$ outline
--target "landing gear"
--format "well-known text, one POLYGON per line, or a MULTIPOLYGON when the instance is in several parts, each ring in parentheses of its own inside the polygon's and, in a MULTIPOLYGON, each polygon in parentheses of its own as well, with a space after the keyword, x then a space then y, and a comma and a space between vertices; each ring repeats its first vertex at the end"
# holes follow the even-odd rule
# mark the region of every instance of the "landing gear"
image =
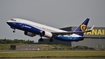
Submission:
POLYGON ((13 33, 15 33, 15 29, 14 28, 13 33))
POLYGON ((40 32, 40 36, 41 38, 37 41, 42 42, 43 41, 42 36, 44 35, 41 33, 40 32))
POLYGON ((51 37, 50 42, 53 42, 53 38, 52 39, 51 37))
POLYGON ((41 39, 40 37, 39 42, 43 42, 43 39, 41 33, 40 35, 41 39))
POLYGON ((78 42, 77 40, 76 42, 78 42))
POLYGON ((43 39, 41 38, 40 37, 39 42, 43 42, 43 39))

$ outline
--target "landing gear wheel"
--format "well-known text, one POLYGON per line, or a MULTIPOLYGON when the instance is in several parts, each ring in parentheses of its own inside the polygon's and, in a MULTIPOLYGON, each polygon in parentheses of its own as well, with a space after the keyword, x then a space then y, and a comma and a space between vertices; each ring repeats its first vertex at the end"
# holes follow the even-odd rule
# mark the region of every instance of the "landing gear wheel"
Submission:
POLYGON ((53 42, 53 39, 50 39, 50 42, 53 42))
POLYGON ((41 38, 40 37, 39 42, 42 42, 44 40, 41 38))
POLYGON ((14 28, 13 33, 15 33, 15 29, 14 28))

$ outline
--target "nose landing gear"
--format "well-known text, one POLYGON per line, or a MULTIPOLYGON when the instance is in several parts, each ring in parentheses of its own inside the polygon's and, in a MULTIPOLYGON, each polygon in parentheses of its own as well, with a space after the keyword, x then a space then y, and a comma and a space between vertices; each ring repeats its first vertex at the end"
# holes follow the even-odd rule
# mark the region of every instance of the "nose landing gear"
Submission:
POLYGON ((14 28, 13 33, 15 33, 15 29, 14 28))
POLYGON ((15 27, 10 27, 13 29, 13 33, 15 33, 15 27))

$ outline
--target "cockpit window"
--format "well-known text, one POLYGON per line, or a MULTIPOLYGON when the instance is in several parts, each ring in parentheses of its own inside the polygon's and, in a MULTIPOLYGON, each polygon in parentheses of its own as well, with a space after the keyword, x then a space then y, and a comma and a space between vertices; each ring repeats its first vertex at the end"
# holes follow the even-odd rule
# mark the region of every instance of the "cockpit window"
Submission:
POLYGON ((12 21, 16 21, 17 20, 11 19, 12 21))

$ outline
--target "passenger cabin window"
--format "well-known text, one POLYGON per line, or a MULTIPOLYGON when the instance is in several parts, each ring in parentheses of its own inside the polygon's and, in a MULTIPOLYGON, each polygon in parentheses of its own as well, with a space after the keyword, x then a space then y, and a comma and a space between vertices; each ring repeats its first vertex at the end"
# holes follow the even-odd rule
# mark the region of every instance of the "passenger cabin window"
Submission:
POLYGON ((16 21, 17 20, 11 19, 12 21, 16 21))

